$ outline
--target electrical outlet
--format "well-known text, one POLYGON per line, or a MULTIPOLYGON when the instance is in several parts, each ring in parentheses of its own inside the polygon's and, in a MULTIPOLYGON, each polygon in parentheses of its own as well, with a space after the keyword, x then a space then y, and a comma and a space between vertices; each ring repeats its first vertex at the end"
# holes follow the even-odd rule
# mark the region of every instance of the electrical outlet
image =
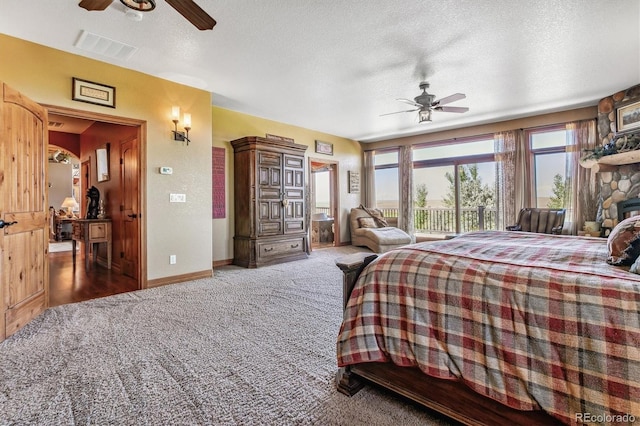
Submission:
POLYGON ((176 264, 177 260, 176 255, 170 255, 170 264, 176 264))
POLYGON ((186 194, 172 194, 174 193, 170 194, 170 202, 182 202, 182 203, 186 202, 186 194))

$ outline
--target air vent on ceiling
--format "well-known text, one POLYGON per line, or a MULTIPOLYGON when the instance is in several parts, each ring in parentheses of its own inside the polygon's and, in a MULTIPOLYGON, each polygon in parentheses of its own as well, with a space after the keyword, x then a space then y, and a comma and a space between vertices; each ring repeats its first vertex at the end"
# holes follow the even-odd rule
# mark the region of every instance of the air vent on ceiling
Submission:
POLYGON ((104 56, 122 60, 127 60, 137 51, 136 47, 129 45, 83 30, 74 46, 80 49, 104 56))
POLYGON ((58 128, 63 126, 64 124, 61 122, 49 121, 48 123, 48 127, 51 128, 58 128))

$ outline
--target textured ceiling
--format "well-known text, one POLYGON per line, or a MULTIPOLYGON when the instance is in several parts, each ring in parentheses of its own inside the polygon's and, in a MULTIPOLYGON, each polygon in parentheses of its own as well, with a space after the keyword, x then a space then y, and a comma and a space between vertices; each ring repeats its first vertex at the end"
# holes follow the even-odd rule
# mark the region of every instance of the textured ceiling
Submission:
POLYGON ((1 1, 0 6, 0 32, 55 48, 129 68, 210 91, 214 105, 260 117, 362 141, 372 141, 592 105, 601 98, 640 82, 640 0, 421 0, 267 0, 196 0, 218 23, 212 31, 199 31, 162 1, 138 23, 128 19, 120 2, 116 0, 103 12, 89 12, 77 7, 78 0, 34 1, 1 1), (395 98, 413 98, 419 94, 418 83, 427 79, 437 99, 460 91, 468 97, 451 105, 470 107, 469 112, 462 114, 435 112, 431 123, 418 125, 416 112, 379 117, 383 113, 412 109, 395 98), (137 47, 137 51, 128 59, 114 60, 73 47, 83 30, 137 47))

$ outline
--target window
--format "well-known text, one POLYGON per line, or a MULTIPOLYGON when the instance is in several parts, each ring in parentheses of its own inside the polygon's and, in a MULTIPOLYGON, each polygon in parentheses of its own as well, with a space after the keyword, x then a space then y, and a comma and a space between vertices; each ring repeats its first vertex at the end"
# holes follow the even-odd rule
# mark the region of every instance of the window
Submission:
POLYGON ((566 148, 566 140, 567 136, 565 128, 551 127, 551 128, 532 130, 528 132, 529 145, 531 152, 533 165, 532 169, 534 174, 532 193, 535 206, 541 208, 566 208, 568 199, 571 189, 570 179, 567 175, 566 168, 567 157, 566 148))
POLYGON ((482 137, 457 142, 453 144, 417 148, 413 150, 413 170, 416 232, 425 233, 457 233, 483 229, 498 229, 496 204, 497 200, 496 165, 494 158, 494 139, 487 137, 482 137))
POLYGON ((375 185, 376 207, 382 210, 385 217, 398 217, 399 201, 398 151, 386 151, 376 152, 374 156, 375 176, 375 185))

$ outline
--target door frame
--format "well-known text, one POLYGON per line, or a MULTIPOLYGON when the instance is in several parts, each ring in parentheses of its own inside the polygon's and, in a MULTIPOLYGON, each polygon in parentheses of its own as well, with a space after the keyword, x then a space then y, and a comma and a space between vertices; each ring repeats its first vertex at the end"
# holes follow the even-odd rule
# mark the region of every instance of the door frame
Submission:
MULTIPOLYGON (((312 175, 313 177, 312 167, 312 163, 319 163, 331 165, 333 167, 330 171, 330 203, 333 207, 333 211, 331 212, 334 218, 334 247, 337 247, 341 245, 340 236, 340 210, 339 175, 339 162, 335 160, 329 160, 324 158, 308 157, 308 178, 310 194, 309 201, 309 209, 311 209, 311 204, 314 200, 315 196, 313 192, 312 175)), ((312 250, 312 244, 309 240, 309 246, 312 250)), ((309 228, 311 227, 311 223, 309 223, 309 228)))
POLYGON ((143 289, 147 288, 147 254, 146 235, 147 231, 146 220, 146 197, 141 194, 146 194, 146 157, 147 135, 147 121, 136 119, 71 108, 45 104, 41 104, 49 113, 64 116, 113 124, 136 127, 139 144, 138 147, 138 156, 137 160, 139 165, 137 178, 139 183, 138 204, 140 211, 138 233, 138 259, 139 257, 137 276, 138 288, 143 289))

